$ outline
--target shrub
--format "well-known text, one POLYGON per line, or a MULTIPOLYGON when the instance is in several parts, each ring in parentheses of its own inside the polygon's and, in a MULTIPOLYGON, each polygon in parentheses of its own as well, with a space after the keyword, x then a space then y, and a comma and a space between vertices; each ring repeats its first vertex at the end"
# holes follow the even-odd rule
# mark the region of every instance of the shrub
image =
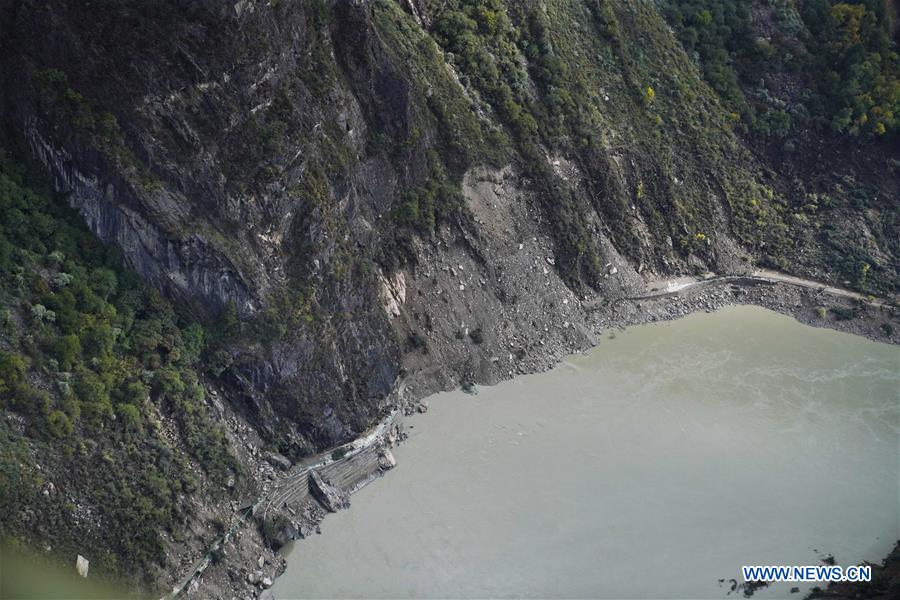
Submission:
POLYGON ((421 349, 425 349, 427 352, 427 340, 421 333, 417 332, 412 332, 408 337, 408 343, 411 348, 416 350, 421 349))
POLYGON ((50 433, 55 437, 60 438, 69 436, 73 430, 73 426, 69 418, 64 412, 57 410, 50 412, 48 419, 48 425, 50 433))
POLYGON ((97 374, 91 370, 82 367, 76 371, 73 389, 83 403, 94 403, 109 404, 109 393, 103 382, 97 374))
POLYGON ((59 367, 64 371, 71 371, 80 360, 82 350, 79 338, 73 334, 57 337, 52 349, 52 352, 59 364, 59 367))
POLYGON ((26 365, 21 356, 0 350, 0 404, 2 404, 4 398, 16 391, 24 382, 26 365))
POLYGON ((115 407, 115 413, 123 428, 127 432, 140 432, 142 429, 142 417, 138 408, 131 404, 120 404, 115 407))
POLYGON ((853 309, 849 309, 841 307, 834 307, 830 309, 835 316, 838 321, 844 321, 853 319, 856 315, 856 313, 853 309))

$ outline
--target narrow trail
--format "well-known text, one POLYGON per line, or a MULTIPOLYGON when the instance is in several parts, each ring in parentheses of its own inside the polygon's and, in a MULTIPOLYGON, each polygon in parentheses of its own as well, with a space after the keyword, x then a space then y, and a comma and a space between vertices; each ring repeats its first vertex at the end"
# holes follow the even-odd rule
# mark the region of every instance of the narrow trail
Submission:
POLYGON ((852 299, 877 307, 888 305, 888 301, 859 293, 848 289, 837 287, 815 280, 794 276, 768 269, 758 269, 747 275, 728 275, 720 276, 712 273, 702 278, 690 277, 679 277, 668 279, 652 281, 645 284, 645 293, 627 298, 631 300, 639 300, 656 298, 679 294, 687 290, 726 283, 783 283, 799 287, 818 290, 820 293, 852 299))

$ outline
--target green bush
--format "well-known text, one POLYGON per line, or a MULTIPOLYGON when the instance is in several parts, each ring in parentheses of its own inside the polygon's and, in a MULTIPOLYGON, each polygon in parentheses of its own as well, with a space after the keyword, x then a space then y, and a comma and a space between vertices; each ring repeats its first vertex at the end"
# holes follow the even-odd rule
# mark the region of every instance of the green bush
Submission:
POLYGON ((48 424, 51 435, 60 438, 69 436, 73 430, 73 426, 67 415, 63 412, 59 410, 55 410, 50 413, 48 417, 48 424))
POLYGON ((115 412, 116 416, 124 430, 130 433, 137 433, 141 432, 143 419, 141 414, 138 408, 131 404, 120 404, 115 406, 115 412))
POLYGON ((853 319, 856 315, 856 310, 840 307, 834 307, 829 310, 835 315, 836 320, 840 321, 844 321, 853 319))
POLYGON ((63 371, 71 371, 80 361, 82 352, 81 343, 77 335, 71 334, 57 337, 52 349, 52 354, 56 359, 60 367, 63 371))
POLYGON ((18 391, 25 381, 25 376, 26 364, 21 356, 1 350, 0 351, 0 407, 6 398, 10 397, 18 391))

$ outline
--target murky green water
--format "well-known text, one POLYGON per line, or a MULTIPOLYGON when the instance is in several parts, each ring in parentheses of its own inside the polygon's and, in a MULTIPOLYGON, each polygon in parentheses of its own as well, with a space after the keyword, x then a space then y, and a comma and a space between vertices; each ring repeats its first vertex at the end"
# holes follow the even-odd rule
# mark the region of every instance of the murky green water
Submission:
MULTIPOLYGON (((329 517, 323 525, 324 535, 298 543, 289 557, 289 569, 273 588, 277 597, 486 597, 725 598, 729 588, 718 579, 738 578, 743 564, 818 564, 821 553, 832 553, 842 565, 884 558, 900 535, 900 349, 828 330, 809 328, 786 317, 751 306, 694 315, 673 323, 632 328, 602 342, 590 355, 574 357, 550 373, 524 377, 469 395, 454 392, 433 397, 428 415, 413 419, 410 441, 395 451, 400 464, 391 474, 353 497, 353 509, 329 517)), ((758 593, 756 597, 794 597, 783 584, 758 593)))

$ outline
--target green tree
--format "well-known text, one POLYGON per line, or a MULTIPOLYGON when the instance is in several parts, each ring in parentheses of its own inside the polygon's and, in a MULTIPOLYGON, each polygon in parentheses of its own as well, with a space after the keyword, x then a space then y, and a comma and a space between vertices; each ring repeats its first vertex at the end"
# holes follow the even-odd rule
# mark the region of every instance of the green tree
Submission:
POLYGON ((68 437, 73 432, 73 426, 68 416, 63 412, 59 410, 54 410, 49 415, 47 420, 50 433, 55 437, 59 438, 68 437))
POLYGON ((0 402, 7 394, 11 394, 24 380, 26 365, 22 357, 16 354, 0 350, 0 402))
POLYGON ((72 370, 76 364, 80 362, 82 350, 81 344, 78 336, 71 334, 58 337, 53 345, 53 355, 59 363, 61 370, 66 371, 72 370))
POLYGON ((115 413, 117 418, 126 432, 133 433, 139 433, 142 429, 142 417, 138 408, 131 404, 118 404, 115 408, 115 413))

